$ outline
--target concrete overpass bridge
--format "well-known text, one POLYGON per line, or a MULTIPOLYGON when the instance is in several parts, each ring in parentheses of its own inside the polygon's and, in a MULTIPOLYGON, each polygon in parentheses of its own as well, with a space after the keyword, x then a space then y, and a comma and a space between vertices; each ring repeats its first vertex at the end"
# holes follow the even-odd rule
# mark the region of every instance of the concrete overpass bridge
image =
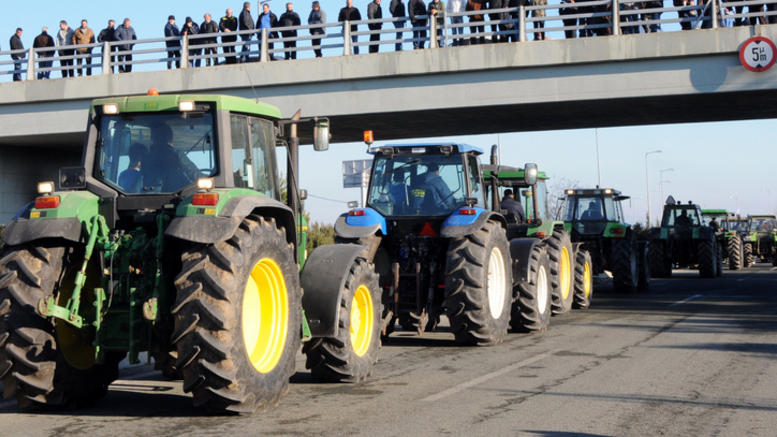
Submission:
POLYGON ((2 182, 0 209, 0 223, 30 196, 29 189, 42 174, 50 178, 57 166, 78 161, 89 100, 101 97, 142 93, 153 87, 164 93, 223 93, 264 100, 281 108, 282 113, 290 115, 300 107, 304 116, 330 116, 334 142, 359 141, 364 128, 374 129, 378 140, 468 134, 777 117, 777 67, 762 73, 753 73, 740 66, 737 52, 744 41, 757 34, 777 40, 777 26, 768 25, 575 39, 466 46, 278 62, 267 62, 39 81, 0 83, 0 175, 2 182))

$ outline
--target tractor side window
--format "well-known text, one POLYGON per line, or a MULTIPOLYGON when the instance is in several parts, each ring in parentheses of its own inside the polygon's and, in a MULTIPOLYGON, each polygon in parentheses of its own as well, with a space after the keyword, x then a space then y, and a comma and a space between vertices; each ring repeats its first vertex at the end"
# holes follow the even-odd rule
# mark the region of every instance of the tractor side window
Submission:
POLYGON ((568 197, 562 206, 561 213, 561 220, 570 222, 574 220, 575 205, 578 198, 572 197, 568 197))
POLYGON ((538 212, 537 217, 545 221, 548 217, 548 205, 547 203, 548 199, 547 192, 547 188, 544 180, 537 182, 538 208, 538 212))
POLYGON ((254 189, 265 194, 269 197, 280 199, 280 195, 277 187, 275 181, 279 179, 277 171, 277 163, 275 153, 275 142, 274 127, 272 123, 268 120, 250 116, 249 120, 251 140, 251 145, 253 152, 253 163, 255 178, 255 184, 254 189))
POLYGON ((232 152, 232 170, 235 188, 254 188, 254 179, 253 166, 250 157, 248 123, 248 117, 242 115, 232 114, 230 120, 231 126, 232 152))
POLYGON ((617 203, 616 201, 616 210, 617 218, 616 216, 617 221, 621 223, 625 223, 625 216, 623 210, 623 203, 622 201, 618 201, 617 203))
POLYGON ((472 197, 477 198, 477 202, 474 206, 481 207, 485 207, 483 196, 481 191, 480 174, 477 156, 468 156, 468 168, 470 188, 469 196, 472 197))
POLYGON ((674 226, 675 218, 675 211, 677 211, 673 208, 665 208, 664 211, 662 221, 662 227, 672 227, 674 226))
POLYGON ((604 202, 605 216, 606 220, 611 221, 615 220, 619 222, 619 218, 616 212, 615 202, 614 202, 613 198, 608 196, 604 198, 604 202))

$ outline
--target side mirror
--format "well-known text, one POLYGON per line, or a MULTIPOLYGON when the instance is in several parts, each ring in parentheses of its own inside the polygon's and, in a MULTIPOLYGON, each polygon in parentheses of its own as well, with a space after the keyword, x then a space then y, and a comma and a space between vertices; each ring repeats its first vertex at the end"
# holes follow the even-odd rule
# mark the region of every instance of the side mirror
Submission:
POLYGON ((524 179, 525 183, 531 186, 532 185, 536 184, 538 176, 538 169, 537 164, 533 163, 526 163, 524 170, 524 179))
POLYGON ((300 189, 299 194, 299 199, 303 201, 308 199, 308 191, 305 189, 300 189))
POLYGON ((329 149, 330 132, 329 127, 329 120, 318 120, 315 122, 313 135, 314 149, 316 151, 325 151, 329 149))
POLYGON ((64 167, 59 169, 59 188, 63 190, 78 190, 86 188, 85 168, 81 167, 64 167))

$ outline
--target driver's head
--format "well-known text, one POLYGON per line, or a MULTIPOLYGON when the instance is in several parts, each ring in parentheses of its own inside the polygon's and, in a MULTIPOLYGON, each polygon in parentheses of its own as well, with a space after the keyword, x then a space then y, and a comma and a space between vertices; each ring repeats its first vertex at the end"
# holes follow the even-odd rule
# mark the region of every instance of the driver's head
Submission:
POLYGON ((681 216, 687 216, 687 212, 686 210, 682 210, 681 212, 681 216))
POLYGON ((130 146, 129 153, 129 157, 131 165, 134 165, 143 161, 147 152, 146 148, 143 144, 135 143, 130 146))
POLYGON ((151 134, 152 146, 156 148, 166 146, 172 146, 173 138, 173 130, 166 124, 162 123, 152 127, 151 134))
POLYGON ((515 195, 514 194, 512 190, 513 189, 506 189, 504 192, 504 196, 510 198, 511 198, 515 195))
POLYGON ((588 208, 594 210, 592 209, 596 209, 598 206, 597 202, 593 201, 592 201, 590 202, 589 203, 588 208))

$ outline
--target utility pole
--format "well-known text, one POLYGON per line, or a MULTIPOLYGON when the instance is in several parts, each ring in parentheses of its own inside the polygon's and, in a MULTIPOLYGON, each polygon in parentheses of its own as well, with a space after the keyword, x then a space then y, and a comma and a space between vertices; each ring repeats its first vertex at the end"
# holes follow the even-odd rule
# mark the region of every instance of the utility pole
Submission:
POLYGON ((595 128, 595 138, 596 152, 597 170, 598 180, 597 187, 601 187, 601 173, 600 158, 599 147, 598 132, 598 128, 595 128))

